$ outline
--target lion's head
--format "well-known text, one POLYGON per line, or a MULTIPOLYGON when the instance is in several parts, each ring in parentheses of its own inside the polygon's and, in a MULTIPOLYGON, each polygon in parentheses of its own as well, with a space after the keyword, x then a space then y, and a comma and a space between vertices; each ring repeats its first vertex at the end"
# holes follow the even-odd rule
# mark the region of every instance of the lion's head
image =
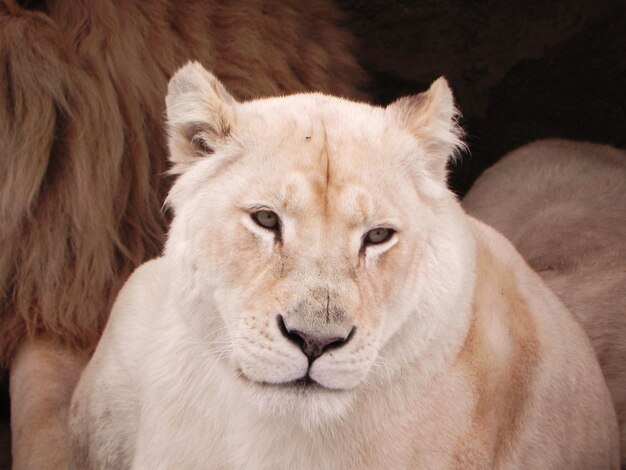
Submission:
POLYGON ((181 173, 168 198, 175 215, 165 252, 179 289, 189 300, 181 313, 199 338, 204 338, 212 349, 263 409, 290 411, 340 412, 361 387, 373 386, 446 335, 445 329, 454 329, 455 319, 438 314, 445 302, 452 303, 463 280, 460 271, 462 251, 456 201, 445 186, 446 160, 460 143, 452 95, 444 79, 437 80, 426 93, 402 99, 384 108, 311 93, 238 103, 212 75, 195 62, 183 67, 171 80, 167 98, 167 115, 174 172, 181 173))

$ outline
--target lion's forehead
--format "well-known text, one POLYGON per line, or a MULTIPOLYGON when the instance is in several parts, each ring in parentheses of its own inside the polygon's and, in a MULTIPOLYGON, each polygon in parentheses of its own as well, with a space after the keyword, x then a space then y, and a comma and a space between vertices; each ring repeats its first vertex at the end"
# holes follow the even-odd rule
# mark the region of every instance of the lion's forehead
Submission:
POLYGON ((390 128, 383 109, 359 103, 350 102, 332 97, 315 94, 305 94, 286 97, 265 99, 244 104, 240 116, 239 126, 246 138, 248 144, 256 148, 262 147, 265 158, 284 158, 286 153, 291 164, 312 171, 325 172, 328 157, 334 164, 333 172, 339 172, 344 168, 351 168, 356 161, 366 160, 373 164, 383 147, 394 146, 396 129, 390 128))
POLYGON ((248 172, 251 184, 260 187, 267 196, 271 196, 280 208, 297 210, 311 204, 329 204, 341 211, 347 212, 346 216, 352 220, 373 210, 373 200, 384 199, 396 189, 399 182, 403 182, 407 175, 397 163, 385 159, 381 151, 364 142, 354 144, 341 137, 335 141, 328 139, 322 142, 311 142, 286 135, 279 140, 279 145, 271 145, 267 139, 259 139, 263 144, 263 148, 251 150, 252 161, 246 162, 246 158, 242 159, 244 166, 250 163, 248 172))
POLYGON ((308 224, 331 233, 366 227, 371 224, 402 219, 403 205, 398 197, 399 185, 406 185, 406 172, 399 163, 392 158, 394 142, 393 131, 385 125, 384 110, 356 103, 346 103, 317 95, 302 95, 280 99, 261 100, 245 108, 239 124, 243 134, 244 156, 239 162, 246 167, 248 184, 242 186, 242 196, 253 205, 267 204, 282 215, 296 221, 301 228, 308 224))

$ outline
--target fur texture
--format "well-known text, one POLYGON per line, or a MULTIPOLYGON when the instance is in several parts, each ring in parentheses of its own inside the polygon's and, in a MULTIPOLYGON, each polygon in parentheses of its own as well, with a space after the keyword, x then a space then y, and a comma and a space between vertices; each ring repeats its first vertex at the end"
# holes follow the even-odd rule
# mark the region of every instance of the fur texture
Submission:
POLYGON ((11 452, 12 466, 13 470, 66 469, 68 465, 67 453, 67 426, 71 392, 88 360, 87 355, 79 355, 62 346, 54 339, 40 338, 23 340, 11 362, 11 374, 10 379, 12 448, 11 452))
POLYGON ((612 394, 621 428, 622 465, 626 465, 626 152, 602 145, 561 140, 544 140, 527 145, 512 152, 483 174, 468 194, 463 204, 470 213, 494 226, 510 239, 524 257, 574 314, 590 337, 612 394))
POLYGON ((162 125, 166 85, 171 74, 190 58, 210 66, 239 99, 313 89, 346 96, 358 96, 363 74, 350 53, 351 38, 338 27, 339 15, 329 1, 193 0, 181 2, 162 0, 144 2, 47 0, 45 12, 21 9, 14 0, 0 0, 0 68, 3 77, 0 89, 0 314, 0 364, 6 365, 18 341, 27 333, 43 332, 65 343, 87 349, 93 347, 106 320, 113 297, 129 273, 145 259, 158 255, 163 241, 165 221, 160 211, 168 184, 162 175, 166 168, 162 125))
POLYGON ((381 108, 318 94, 303 94, 237 103, 211 74, 195 62, 184 67, 170 81, 167 110, 171 155, 180 175, 167 200, 175 213, 163 256, 140 267, 123 287, 97 350, 75 390, 70 413, 73 468, 349 469, 614 469, 618 466, 617 424, 609 393, 586 335, 564 307, 501 235, 467 216, 445 183, 445 164, 459 141, 452 95, 444 79, 437 80, 428 91, 381 108))

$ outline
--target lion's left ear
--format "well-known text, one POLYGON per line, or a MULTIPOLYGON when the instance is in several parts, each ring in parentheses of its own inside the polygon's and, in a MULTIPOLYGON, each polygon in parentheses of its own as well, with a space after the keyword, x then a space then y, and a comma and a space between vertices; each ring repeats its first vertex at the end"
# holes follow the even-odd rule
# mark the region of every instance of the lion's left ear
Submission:
POLYGON ((463 132, 457 121, 459 113, 455 107, 452 92, 445 78, 440 76, 430 87, 426 92, 398 99, 387 107, 387 113, 401 126, 407 129, 420 143, 424 148, 428 157, 427 166, 437 178, 445 181, 447 174, 446 166, 450 157, 464 145, 462 140, 463 132))
POLYGON ((197 62, 189 62, 175 73, 169 82, 166 100, 167 124, 169 135, 170 159, 175 165, 173 169, 174 173, 180 172, 199 159, 210 158, 229 138, 235 124, 235 107, 237 103, 217 78, 197 62))

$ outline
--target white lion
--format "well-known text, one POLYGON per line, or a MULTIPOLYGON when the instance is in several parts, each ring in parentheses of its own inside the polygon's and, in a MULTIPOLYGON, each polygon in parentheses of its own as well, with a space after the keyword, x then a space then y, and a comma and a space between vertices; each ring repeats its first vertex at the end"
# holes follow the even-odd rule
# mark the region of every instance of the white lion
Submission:
POLYGON ((138 268, 120 293, 103 337, 74 394, 70 417, 73 468, 199 469, 447 469, 451 468, 562 469, 617 469, 619 460, 616 420, 610 396, 589 341, 572 316, 501 235, 466 215, 445 183, 446 160, 460 143, 452 96, 444 79, 438 79, 426 93, 402 99, 384 109, 318 94, 304 94, 239 103, 199 64, 188 64, 170 81, 167 105, 171 156, 179 176, 168 198, 175 214, 163 256, 138 268))

